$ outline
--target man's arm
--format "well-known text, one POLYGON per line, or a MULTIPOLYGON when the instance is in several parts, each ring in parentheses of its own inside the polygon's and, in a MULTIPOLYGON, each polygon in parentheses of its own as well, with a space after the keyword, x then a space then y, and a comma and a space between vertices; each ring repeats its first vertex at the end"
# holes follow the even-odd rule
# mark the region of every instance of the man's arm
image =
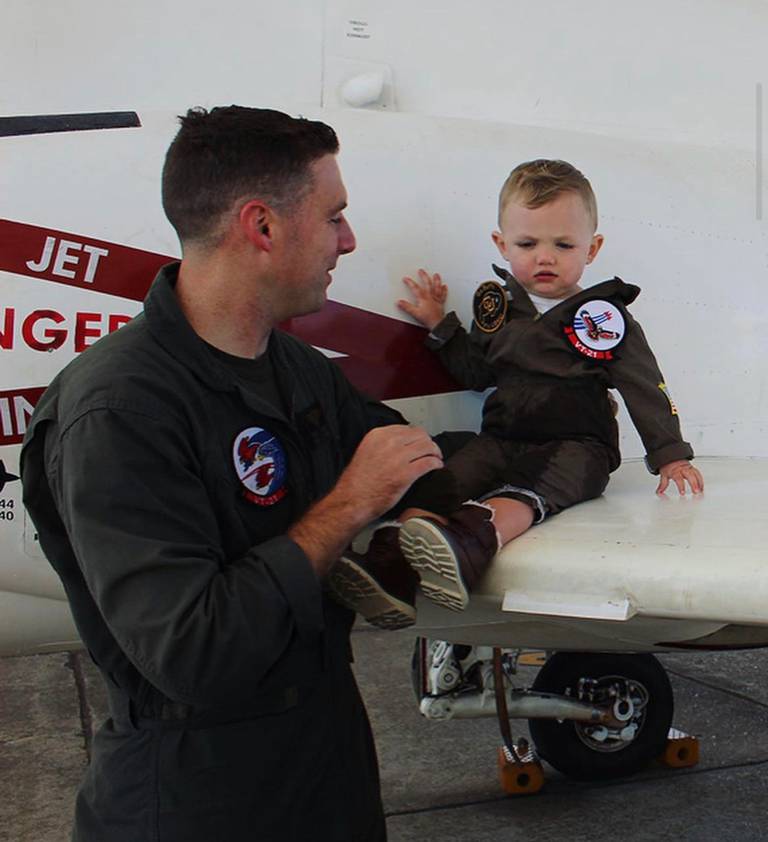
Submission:
POLYGON ((52 449, 47 471, 50 488, 89 592, 111 635, 142 676, 171 699, 202 707, 224 706, 259 696, 281 674, 296 672, 294 666, 319 658, 324 623, 319 575, 364 523, 384 512, 418 475, 441 464, 426 434, 406 427, 378 429, 368 436, 335 487, 294 525, 296 535, 278 535, 245 550, 239 558, 226 557, 225 540, 211 504, 211 489, 203 482, 200 455, 191 452, 184 428, 127 409, 91 411, 77 420, 52 449))
POLYGON ((364 526, 393 507, 413 482, 427 472, 442 467, 442 457, 439 448, 423 429, 409 426, 395 425, 375 428, 365 435, 333 490, 318 502, 295 524, 290 528, 288 534, 304 551, 318 575, 324 575, 352 539, 364 526))

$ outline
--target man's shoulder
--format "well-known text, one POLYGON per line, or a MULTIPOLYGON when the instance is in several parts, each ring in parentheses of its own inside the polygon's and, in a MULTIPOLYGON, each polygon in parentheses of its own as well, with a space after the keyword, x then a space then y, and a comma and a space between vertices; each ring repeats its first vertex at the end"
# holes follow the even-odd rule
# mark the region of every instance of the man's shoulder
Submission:
POLYGON ((175 367, 173 358, 156 342, 148 329, 144 315, 140 314, 129 323, 113 333, 101 339, 69 363, 54 379, 41 397, 35 416, 46 415, 57 418, 61 426, 65 427, 79 416, 93 409, 123 409, 136 412, 148 412, 162 402, 162 394, 172 395, 175 390, 168 385, 177 382, 178 372, 172 371, 175 367))

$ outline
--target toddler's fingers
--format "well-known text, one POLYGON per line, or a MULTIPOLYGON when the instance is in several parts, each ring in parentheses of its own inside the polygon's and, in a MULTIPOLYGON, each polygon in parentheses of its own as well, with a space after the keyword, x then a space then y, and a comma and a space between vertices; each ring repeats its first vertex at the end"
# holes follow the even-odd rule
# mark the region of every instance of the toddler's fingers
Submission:
POLYGON ((694 467, 691 467, 688 479, 691 489, 693 493, 702 493, 704 489, 704 484, 703 477, 700 471, 694 467))

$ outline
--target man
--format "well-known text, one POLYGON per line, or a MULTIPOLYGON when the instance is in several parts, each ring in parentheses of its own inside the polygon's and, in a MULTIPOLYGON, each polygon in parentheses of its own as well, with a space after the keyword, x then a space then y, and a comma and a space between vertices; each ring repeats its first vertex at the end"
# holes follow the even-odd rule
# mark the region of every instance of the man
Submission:
POLYGON ((44 551, 63 581, 82 638, 108 684, 111 717, 95 736, 91 763, 77 799, 73 839, 79 842, 254 842, 261 840, 377 841, 385 838, 375 753, 367 720, 349 665, 350 613, 323 596, 324 578, 355 532, 394 505, 413 480, 442 464, 439 449, 422 430, 406 426, 398 414, 358 393, 322 354, 274 328, 281 320, 320 309, 338 258, 356 246, 343 212, 347 199, 335 158, 339 143, 331 127, 273 111, 233 107, 189 111, 167 155, 163 175, 163 206, 182 243, 182 261, 162 268, 147 296, 144 313, 73 361, 52 383, 35 410, 22 453, 24 494, 44 551))

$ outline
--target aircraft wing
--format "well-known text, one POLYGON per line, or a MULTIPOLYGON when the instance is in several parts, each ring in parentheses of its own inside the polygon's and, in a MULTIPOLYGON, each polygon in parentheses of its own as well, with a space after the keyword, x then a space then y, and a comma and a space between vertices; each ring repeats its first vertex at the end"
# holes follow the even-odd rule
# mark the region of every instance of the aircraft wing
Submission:
POLYGON ((628 461, 614 474, 605 495, 559 514, 504 547, 472 597, 467 613, 455 614, 421 603, 420 631, 431 637, 444 637, 459 642, 565 649, 637 650, 768 645, 768 521, 759 514, 768 490, 768 459, 708 458, 695 460, 705 477, 706 489, 702 495, 680 497, 676 489, 661 496, 654 494, 657 478, 649 475, 641 459, 628 461))

